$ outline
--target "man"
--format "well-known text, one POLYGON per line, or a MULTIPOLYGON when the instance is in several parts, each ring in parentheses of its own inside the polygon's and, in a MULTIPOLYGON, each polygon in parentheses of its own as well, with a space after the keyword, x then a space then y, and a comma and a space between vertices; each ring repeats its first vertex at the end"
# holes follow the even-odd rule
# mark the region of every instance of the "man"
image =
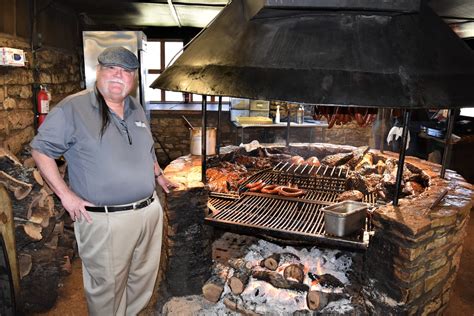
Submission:
POLYGON ((137 101, 128 95, 134 87, 139 63, 135 55, 123 47, 106 48, 98 57, 95 89, 83 91, 65 98, 50 113, 31 143, 33 157, 40 171, 73 220, 79 253, 82 260, 84 285, 90 315, 135 315, 145 307, 151 297, 159 265, 162 231, 162 209, 155 192, 156 181, 167 193, 173 185, 162 173, 155 156, 152 136, 143 109, 137 101), (60 175, 54 159, 63 155, 68 162, 70 189, 60 175))

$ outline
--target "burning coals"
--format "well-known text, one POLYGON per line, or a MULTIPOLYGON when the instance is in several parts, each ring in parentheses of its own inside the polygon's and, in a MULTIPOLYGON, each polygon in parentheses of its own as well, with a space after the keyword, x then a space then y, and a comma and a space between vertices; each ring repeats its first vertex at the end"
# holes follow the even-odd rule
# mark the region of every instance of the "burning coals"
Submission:
POLYGON ((352 259, 336 250, 323 250, 316 248, 298 250, 292 247, 282 247, 260 239, 259 243, 251 246, 244 260, 252 265, 253 274, 247 286, 240 296, 243 302, 249 306, 255 312, 261 314, 268 314, 279 313, 286 314, 305 309, 317 309, 324 313, 324 308, 329 308, 336 312, 339 304, 342 312, 350 308, 350 300, 344 293, 344 286, 350 283, 346 274, 351 267, 352 259), (287 285, 278 283, 272 285, 277 274, 289 282, 289 289, 278 288, 274 286, 287 285), (273 257, 279 257, 277 268, 273 271, 270 263, 266 262, 273 257), (319 306, 308 306, 308 298, 311 294, 320 302, 312 302, 319 306), (303 271, 302 279, 299 278, 298 267, 303 271), (341 300, 338 305, 334 303, 341 300))
POLYGON ((173 311, 186 314, 185 310, 192 311, 192 315, 229 315, 235 312, 246 315, 289 315, 299 312, 307 313, 315 310, 320 314, 343 315, 353 311, 351 296, 346 289, 351 283, 349 276, 353 263, 351 255, 337 250, 324 250, 313 247, 309 249, 298 249, 289 246, 283 247, 263 240, 259 240, 248 248, 246 253, 240 258, 233 258, 224 263, 218 263, 214 264, 211 277, 202 288, 204 300, 200 297, 174 298, 166 304, 163 313, 169 315, 174 315, 173 311))

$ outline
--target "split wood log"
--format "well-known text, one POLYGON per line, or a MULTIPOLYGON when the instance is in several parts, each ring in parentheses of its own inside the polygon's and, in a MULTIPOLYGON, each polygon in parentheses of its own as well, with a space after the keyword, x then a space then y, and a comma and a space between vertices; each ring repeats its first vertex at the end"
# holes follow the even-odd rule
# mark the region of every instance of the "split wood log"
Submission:
POLYGON ((344 297, 345 297, 343 294, 339 293, 330 293, 314 290, 310 290, 307 294, 306 300, 308 308, 308 309, 313 310, 319 310, 323 308, 328 305, 331 301, 335 301, 339 300, 344 297))
POLYGON ((245 316, 257 316, 261 315, 257 313, 250 309, 245 305, 243 301, 240 301, 240 302, 236 299, 230 296, 226 296, 223 300, 224 305, 231 310, 239 313, 245 316))
POLYGON ((318 281, 319 284, 324 287, 336 288, 339 287, 344 287, 344 284, 338 279, 334 276, 330 274, 324 274, 322 275, 317 277, 318 281))
POLYGON ((252 264, 249 262, 241 258, 235 259, 236 258, 232 258, 228 260, 228 262, 229 266, 235 270, 251 270, 252 268, 252 264))
POLYGON ((50 249, 56 250, 58 247, 59 236, 57 234, 53 233, 49 240, 46 242, 45 242, 44 246, 50 249))
POLYGON ((264 259, 260 262, 260 266, 268 269, 274 271, 278 268, 280 259, 280 255, 279 253, 275 253, 264 259))
POLYGON ((230 289, 233 294, 238 295, 242 293, 245 289, 248 284, 250 277, 250 271, 238 270, 236 270, 232 276, 233 277, 229 278, 228 284, 230 289))
POLYGON ((42 231, 42 226, 31 222, 28 222, 23 225, 24 231, 25 232, 27 236, 31 238, 31 240, 38 241, 42 239, 43 237, 41 233, 42 231))
POLYGON ((275 253, 264 259, 260 262, 260 266, 268 269, 274 271, 278 268, 278 266, 284 263, 296 263, 300 261, 300 259, 297 255, 287 252, 283 253, 275 253))
POLYGON ((283 276, 276 272, 268 271, 253 271, 252 274, 253 277, 259 280, 265 281, 277 288, 287 289, 291 290, 300 291, 308 291, 309 287, 308 285, 285 279, 283 276))
POLYGON ((30 184, 16 179, 11 176, 3 171, 0 171, 0 183, 4 184, 5 187, 9 190, 14 193, 14 195, 17 200, 21 200, 25 198, 31 191, 33 186, 30 184))
POLYGON ((233 276, 229 278, 228 283, 230 289, 233 294, 238 295, 242 293, 245 289, 249 281, 252 268, 252 263, 248 262, 243 259, 239 258, 240 259, 229 259, 228 263, 234 270, 233 276))
POLYGON ((19 271, 20 275, 20 279, 21 279, 30 273, 32 266, 32 258, 30 254, 27 254, 23 253, 18 255, 19 271))
POLYGON ((41 186, 45 185, 44 184, 44 181, 42 176, 38 170, 36 169, 34 169, 33 172, 33 176, 36 182, 41 186))
POLYGON ((23 166, 26 168, 35 168, 36 166, 36 164, 33 158, 31 157, 29 157, 23 161, 23 166))
POLYGON ((22 165, 19 159, 10 151, 3 147, 0 147, 0 157, 2 161, 1 162, 2 170, 5 170, 5 164, 7 164, 11 167, 13 165, 19 166, 21 167, 22 165))
POLYGON ((50 196, 46 196, 39 194, 33 198, 28 210, 27 215, 27 219, 31 222, 39 224, 43 227, 49 227, 49 220, 54 214, 54 202, 50 196), (48 197, 51 201, 44 202, 48 197))
POLYGON ((291 264, 285 267, 284 272, 283 274, 285 279, 290 280, 294 280, 300 283, 303 283, 304 277, 305 276, 304 271, 304 267, 303 265, 299 263, 300 264, 291 264))
POLYGON ((230 268, 220 263, 216 263, 213 267, 211 276, 205 284, 203 285, 202 290, 204 298, 211 302, 216 303, 218 302, 222 293, 224 289, 225 283, 226 282, 229 270, 230 268))

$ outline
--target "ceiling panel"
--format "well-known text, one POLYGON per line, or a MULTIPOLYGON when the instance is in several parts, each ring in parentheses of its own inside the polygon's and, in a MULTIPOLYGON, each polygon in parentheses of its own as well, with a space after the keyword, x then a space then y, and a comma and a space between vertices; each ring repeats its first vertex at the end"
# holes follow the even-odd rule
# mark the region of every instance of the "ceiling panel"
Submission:
POLYGON ((219 7, 192 6, 192 7, 189 6, 175 5, 176 10, 180 21, 182 26, 197 27, 202 28, 208 25, 210 21, 212 21, 217 14, 223 9, 219 7))
MULTIPOLYGON (((69 6, 85 17, 84 21, 86 24, 105 25, 115 25, 122 28, 147 26, 164 27, 180 26, 173 17, 167 0, 144 1, 126 0, 61 0, 61 4, 69 6)), ((180 19, 181 26, 198 27, 205 27, 218 13, 227 3, 228 0, 171 0, 180 19)), ((453 24, 455 30, 463 29, 463 32, 457 33, 464 37, 468 34, 473 34, 474 30, 474 23, 464 23, 469 21, 474 22, 474 0, 430 0, 428 3, 435 11, 440 16, 445 17, 445 21, 449 24, 453 24), (461 28, 458 26, 464 24, 461 28)))

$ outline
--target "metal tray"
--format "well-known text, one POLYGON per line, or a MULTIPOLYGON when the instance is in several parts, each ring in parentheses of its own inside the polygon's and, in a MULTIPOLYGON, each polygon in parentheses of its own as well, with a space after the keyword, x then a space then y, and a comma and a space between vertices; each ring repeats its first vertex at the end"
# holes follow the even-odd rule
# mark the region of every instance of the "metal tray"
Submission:
POLYGON ((323 208, 325 224, 325 229, 326 233, 340 237, 347 236, 364 228, 366 220, 366 212, 369 204, 361 202, 351 201, 344 201, 323 208))

